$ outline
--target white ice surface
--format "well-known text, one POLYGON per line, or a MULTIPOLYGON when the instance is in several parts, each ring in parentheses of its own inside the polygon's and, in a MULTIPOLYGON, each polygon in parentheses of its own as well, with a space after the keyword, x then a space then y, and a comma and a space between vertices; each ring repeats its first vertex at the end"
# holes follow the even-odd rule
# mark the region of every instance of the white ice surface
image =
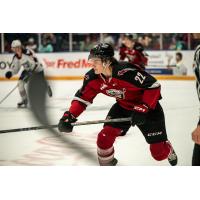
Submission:
MULTIPOLYGON (((72 148, 59 137, 46 130, 42 130, 0 134, 0 165, 98 165, 97 161, 92 160, 82 154, 81 148, 86 150, 96 157, 96 136, 103 126, 101 125, 92 125, 77 127, 74 128, 74 132, 70 134, 62 136, 65 140, 69 139, 83 147, 76 149, 72 148)), ((168 137, 172 143, 179 159, 178 165, 191 165, 191 161, 193 145, 191 138, 191 133, 197 124, 199 113, 199 103, 196 93, 194 81, 160 81, 162 88, 162 93, 163 99, 160 101, 164 109, 165 114, 168 137)), ((121 137, 116 140, 115 145, 116 157, 119 161, 119 165, 140 165, 144 166, 155 165, 169 165, 167 161, 158 162, 153 159, 150 154, 148 145, 140 132, 137 128, 131 128, 125 137, 121 137)), ((27 127, 39 125, 32 116, 30 109, 17 109, 16 104, 20 99, 17 89, 0 105, 0 130, 27 127)), ((64 111, 69 107, 73 95, 81 85, 82 81, 50 81, 53 91, 53 98, 49 99, 47 107, 50 119, 52 124, 57 124, 64 111)), ((79 121, 99 119, 104 119, 109 109, 114 102, 114 99, 102 95, 98 95, 93 104, 79 117, 79 121)), ((18 83, 14 81, 2 81, 0 84, 0 100, 18 83)))

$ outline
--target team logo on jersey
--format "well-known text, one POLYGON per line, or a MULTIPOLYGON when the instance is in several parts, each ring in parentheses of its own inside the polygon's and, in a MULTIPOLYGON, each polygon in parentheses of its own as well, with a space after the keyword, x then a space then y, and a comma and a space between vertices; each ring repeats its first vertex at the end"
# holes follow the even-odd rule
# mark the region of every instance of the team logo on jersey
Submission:
POLYGON ((21 65, 25 67, 23 68, 30 68, 31 65, 29 61, 27 61, 21 64, 21 65))
POLYGON ((114 97, 118 99, 124 99, 125 97, 125 90, 126 92, 125 87, 123 90, 119 90, 113 89, 106 90, 106 92, 109 96, 114 97))

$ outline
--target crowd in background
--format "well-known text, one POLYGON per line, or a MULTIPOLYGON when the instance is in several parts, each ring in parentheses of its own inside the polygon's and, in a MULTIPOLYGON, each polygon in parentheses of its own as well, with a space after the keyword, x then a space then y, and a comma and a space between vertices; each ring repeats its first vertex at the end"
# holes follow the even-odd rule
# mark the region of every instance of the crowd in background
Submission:
MULTIPOLYGON (((76 33, 72 34, 70 39, 70 34, 66 33, 44 33, 40 34, 32 33, 12 33, 6 34, 5 32, 4 37, 4 52, 11 52, 11 47, 10 47, 12 40, 16 39, 20 39, 24 46, 27 46, 31 48, 36 52, 57 52, 80 51, 90 51, 91 47, 100 42, 106 42, 110 44, 117 50, 121 46, 123 38, 124 33, 105 33, 101 34, 93 33, 76 33), (71 44, 69 43, 71 38, 71 44)), ((156 33, 135 33, 134 36, 136 41, 140 42, 145 45, 145 49, 150 50, 193 50, 200 41, 200 33, 162 33, 164 34, 156 33)))

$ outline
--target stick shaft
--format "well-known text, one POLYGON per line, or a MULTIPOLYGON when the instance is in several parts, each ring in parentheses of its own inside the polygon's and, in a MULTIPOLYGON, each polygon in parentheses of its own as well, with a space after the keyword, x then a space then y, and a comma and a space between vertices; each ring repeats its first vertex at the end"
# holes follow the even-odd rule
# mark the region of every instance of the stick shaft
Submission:
POLYGON ((17 84, 4 98, 0 101, 0 105, 13 91, 19 86, 17 84))
POLYGON ((80 122, 72 123, 72 126, 88 125, 95 124, 105 123, 122 122, 131 121, 131 118, 117 118, 115 119, 110 119, 102 120, 88 121, 80 122))
MULTIPOLYGON (((72 126, 90 125, 93 124, 108 123, 115 122, 113 123, 120 122, 126 122, 131 121, 131 118, 118 118, 116 119, 110 119, 102 120, 88 121, 72 123, 72 126)), ((39 126, 23 128, 12 129, 4 130, 0 130, 0 134, 6 133, 17 132, 26 131, 37 130, 53 128, 57 128, 59 126, 57 125, 50 125, 48 126, 39 126)))

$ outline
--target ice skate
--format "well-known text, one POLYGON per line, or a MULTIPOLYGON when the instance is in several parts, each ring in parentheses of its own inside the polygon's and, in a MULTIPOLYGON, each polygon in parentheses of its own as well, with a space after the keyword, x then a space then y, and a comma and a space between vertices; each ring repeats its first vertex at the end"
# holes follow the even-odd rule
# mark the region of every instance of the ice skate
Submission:
POLYGON ((100 160, 99 162, 100 166, 116 166, 118 162, 119 161, 115 158, 113 158, 113 160, 108 163, 104 163, 104 165, 100 160))
POLYGON ((110 162, 109 166, 116 166, 118 162, 119 161, 115 158, 110 162))
POLYGON ((27 108, 28 100, 26 99, 24 100, 23 100, 17 104, 17 107, 20 108, 27 108))
POLYGON ((172 150, 169 156, 168 155, 168 160, 171 166, 176 166, 178 161, 178 158, 173 148, 172 150))

